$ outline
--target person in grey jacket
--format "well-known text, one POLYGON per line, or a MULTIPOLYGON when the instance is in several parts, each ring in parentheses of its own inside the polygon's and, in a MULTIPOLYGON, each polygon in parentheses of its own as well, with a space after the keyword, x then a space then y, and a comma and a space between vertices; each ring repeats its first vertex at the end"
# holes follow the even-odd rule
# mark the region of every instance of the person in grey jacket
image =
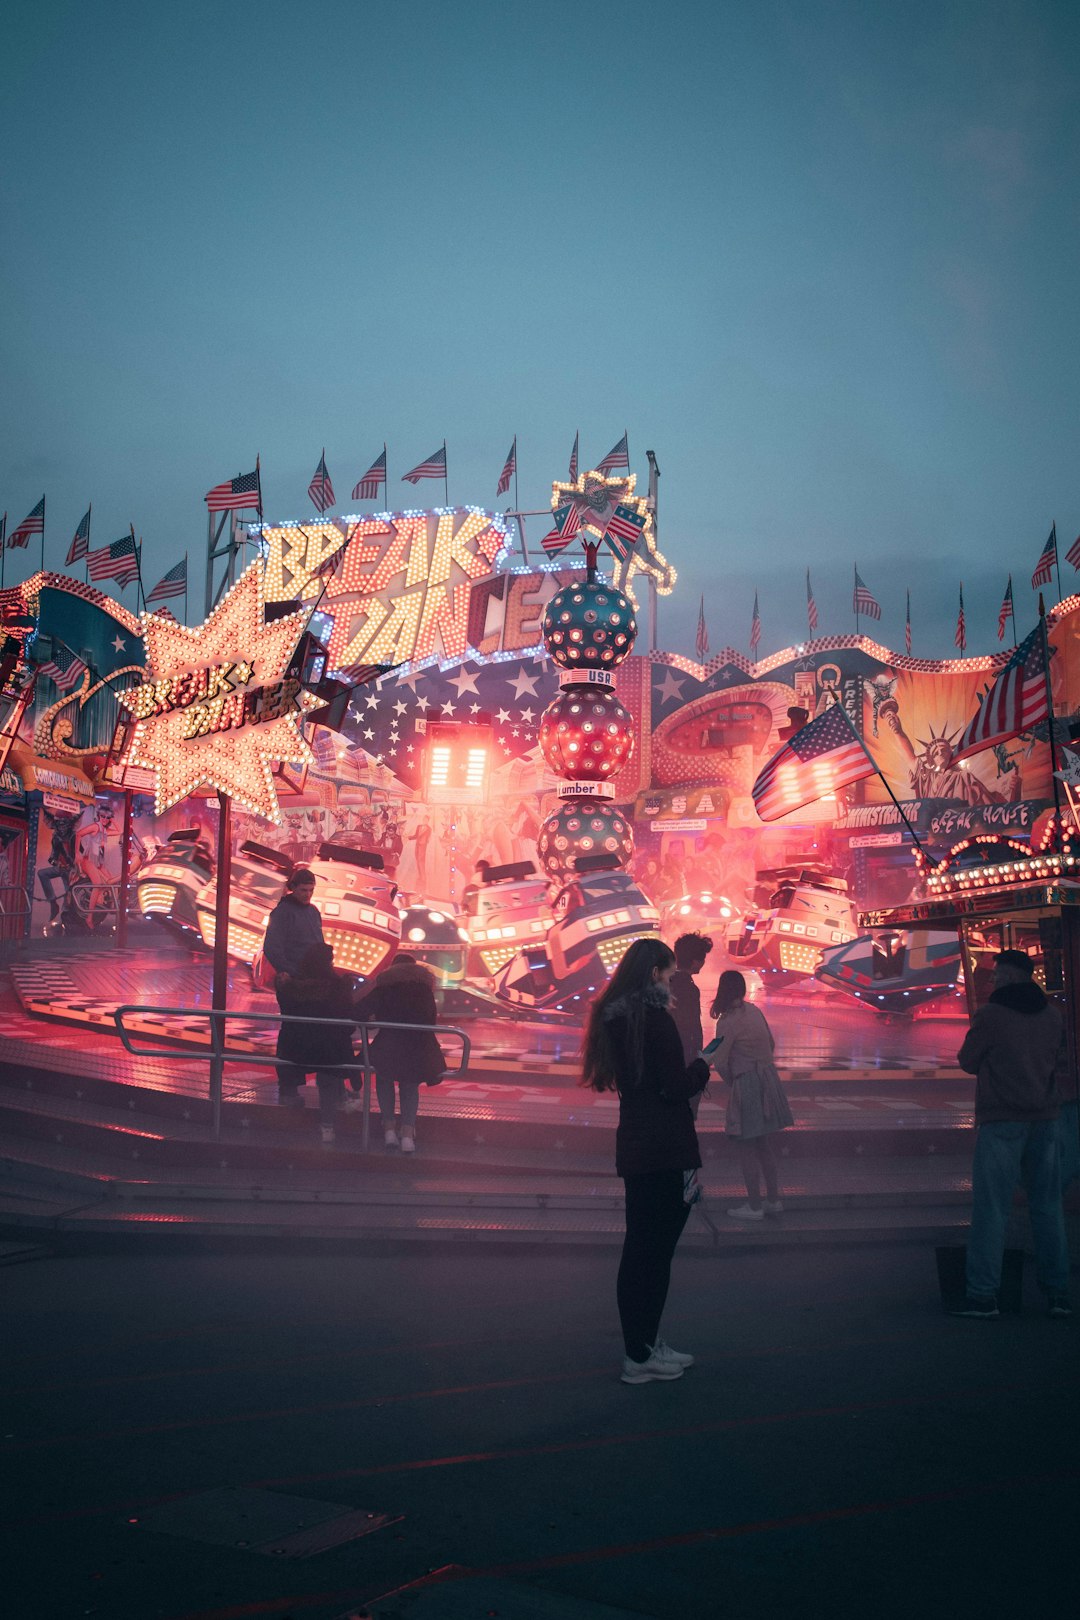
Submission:
MULTIPOLYGON (((321 916, 314 904, 315 876, 308 868, 297 867, 286 881, 285 892, 271 913, 263 944, 264 955, 275 973, 274 989, 280 1012, 285 1013, 295 1010, 283 1002, 282 992, 287 990, 288 982, 299 974, 312 946, 324 944, 321 916)), ((306 1078, 301 1072, 298 1082, 296 1070, 282 1067, 278 1072, 278 1102, 286 1107, 303 1107, 299 1086, 306 1078)))
POLYGON ((1069 1257, 1062 1208, 1060 1146, 1057 1124, 1060 1102, 1058 1075, 1064 1060, 1063 1016, 1034 981, 1032 960, 1022 951, 1005 949, 994 958, 994 989, 987 1003, 977 1010, 957 1058, 962 1069, 977 1076, 975 1099, 976 1142, 972 1178, 973 1207, 966 1262, 966 1298, 951 1310, 954 1315, 986 1319, 996 1318, 1007 1221, 1017 1180, 1025 1186, 1034 1240, 1038 1282, 1047 1298, 1049 1315, 1063 1319, 1072 1315, 1068 1292, 1069 1257))

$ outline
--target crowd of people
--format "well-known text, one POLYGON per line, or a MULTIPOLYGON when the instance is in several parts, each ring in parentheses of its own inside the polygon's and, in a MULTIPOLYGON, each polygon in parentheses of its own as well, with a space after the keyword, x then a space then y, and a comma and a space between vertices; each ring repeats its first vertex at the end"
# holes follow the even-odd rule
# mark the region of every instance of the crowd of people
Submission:
MULTIPOLYGON (((632 942, 590 1010, 582 1045, 582 1085, 619 1096, 614 1169, 625 1185, 625 1235, 615 1290, 625 1349, 620 1378, 629 1385, 680 1378, 694 1357, 667 1344, 660 1332, 676 1245, 701 1190, 696 1118, 700 1100, 714 1075, 724 1084, 725 1134, 737 1145, 746 1198, 726 1211, 731 1220, 753 1224, 781 1214, 784 1207, 772 1137, 794 1123, 776 1065, 774 1035, 739 971, 723 971, 709 1010, 716 1033, 706 1041, 698 979, 713 945, 710 938, 691 932, 670 946, 652 936, 632 942)), ((1076 1083, 1066 1063, 1063 1017, 1034 980, 1032 959, 1023 952, 1005 949, 995 958, 992 994, 975 1015, 958 1059, 976 1078, 972 1226, 967 1251, 966 1294, 952 1309, 956 1316, 996 1318, 1007 1221, 1018 1181, 1026 1188, 1034 1238, 1037 1278, 1052 1317, 1071 1316, 1062 1192, 1079 1168, 1076 1083)), ((264 946, 283 1020, 277 1045, 279 1102, 303 1107, 298 1089, 315 1074, 323 1140, 333 1144, 337 1113, 357 1106, 361 1081, 353 1044, 356 1024, 370 1027, 369 1054, 385 1147, 414 1153, 420 1090, 444 1074, 433 976, 405 952, 360 990, 335 968, 313 900, 316 878, 303 866, 294 871, 269 921, 264 946)))

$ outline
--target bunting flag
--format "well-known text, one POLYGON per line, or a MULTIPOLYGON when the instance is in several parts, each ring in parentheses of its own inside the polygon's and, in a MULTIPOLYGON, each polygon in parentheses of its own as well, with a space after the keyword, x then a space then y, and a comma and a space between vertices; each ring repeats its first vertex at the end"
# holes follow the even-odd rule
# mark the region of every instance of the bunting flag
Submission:
POLYGON ((1080 569, 1080 536, 1079 535, 1066 554, 1066 560, 1072 564, 1074 568, 1080 569))
POLYGON ((841 704, 835 703, 793 735, 760 772, 750 791, 761 820, 771 821, 835 792, 874 773, 876 768, 855 731, 849 716, 841 704))
POLYGON ((702 594, 700 601, 696 638, 696 649, 699 661, 703 663, 709 655, 709 641, 704 612, 704 598, 702 594))
POLYGON ((38 674, 51 678, 57 689, 65 693, 71 691, 88 668, 87 664, 75 654, 62 645, 56 645, 51 658, 38 665, 38 674))
POLYGON ((218 511, 254 509, 262 515, 260 471, 258 465, 256 469, 215 486, 204 495, 209 512, 218 511))
POLYGON ((580 512, 575 504, 569 503, 556 509, 553 514, 553 528, 541 540, 542 547, 549 556, 559 553, 578 536, 580 529, 580 512))
POLYGON ((319 512, 323 513, 334 504, 335 498, 332 483, 325 462, 325 450, 323 450, 316 470, 308 487, 309 497, 319 512))
POLYGON ((599 463, 596 470, 605 474, 620 468, 629 471, 628 442, 628 433, 624 434, 618 442, 599 463))
POLYGON ((402 480, 415 485, 422 479, 446 478, 447 464, 446 448, 445 443, 441 449, 415 467, 404 475, 402 480))
POLYGON ((1049 719, 1046 640, 1042 620, 1039 625, 1017 648, 981 701, 979 710, 960 736, 954 754, 954 762, 987 748, 1005 742, 1049 719))
POLYGON ((187 589, 187 555, 163 576, 145 599, 146 606, 180 595, 186 595, 187 589))
POLYGON ((568 478, 571 483, 575 483, 578 477, 579 451, 579 431, 575 433, 575 438, 570 458, 568 478))
POLYGON ((861 613, 875 620, 881 620, 881 609, 879 604, 860 577, 856 566, 853 597, 853 608, 857 616, 861 613))
POLYGON ((1013 589, 1012 580, 1010 574, 999 612, 998 621, 998 641, 1004 641, 1006 622, 1010 615, 1014 615, 1013 589))
POLYGON ((1050 583, 1053 571, 1057 563, 1057 553, 1056 520, 1038 560, 1037 566, 1031 578, 1031 588, 1035 588, 1050 583))
POLYGON ((960 587, 958 617, 954 638, 954 642, 962 655, 966 649, 966 627, 963 598, 962 581, 960 587))
POLYGON ((807 568, 806 579, 808 625, 811 635, 817 631, 819 621, 817 608, 811 585, 809 569, 807 568))
POLYGON ((646 515, 627 505, 617 504, 606 525, 603 537, 616 557, 624 561, 630 556, 642 534, 646 523, 646 515))
POLYGON ((33 535, 43 535, 45 518, 45 494, 22 522, 9 535, 7 542, 9 548, 21 548, 26 546, 33 535))
POLYGON ((502 469, 497 487, 496 496, 502 495, 509 489, 511 480, 516 474, 516 434, 502 469))
POLYGON ((911 625, 910 602, 910 590, 908 589, 906 595, 905 645, 907 656, 911 655, 912 648, 911 625))
POLYGON ((77 561, 86 557, 89 550, 89 543, 91 516, 91 508, 88 507, 76 530, 65 560, 65 566, 70 567, 77 561))
POLYGON ((138 550, 134 538, 129 534, 98 551, 89 551, 86 558, 89 578, 94 581, 114 579, 124 588, 139 577, 139 561, 138 550))
POLYGON ((352 494, 352 500, 373 500, 378 498, 380 488, 385 487, 387 480, 387 451, 384 443, 383 451, 354 488, 352 494))
POLYGON ((755 592, 752 621, 750 636, 750 650, 752 655, 756 653, 761 641, 761 623, 757 592, 755 592))

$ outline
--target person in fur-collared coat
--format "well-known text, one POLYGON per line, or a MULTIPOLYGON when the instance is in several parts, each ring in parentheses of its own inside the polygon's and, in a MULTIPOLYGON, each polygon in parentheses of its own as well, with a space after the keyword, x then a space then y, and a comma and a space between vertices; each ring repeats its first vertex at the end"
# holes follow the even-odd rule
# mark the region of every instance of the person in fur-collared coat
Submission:
POLYGON ((420 1085, 437 1083, 445 1068, 445 1060, 434 1030, 437 1019, 434 976, 407 953, 399 953, 389 967, 380 972, 353 1009, 357 1021, 369 1024, 409 1024, 429 1026, 421 1030, 379 1028, 372 1035, 369 1048, 375 1070, 377 1098, 387 1150, 399 1147, 403 1153, 414 1153, 420 1085), (400 1102, 400 1135, 395 1116, 395 1084, 400 1102))

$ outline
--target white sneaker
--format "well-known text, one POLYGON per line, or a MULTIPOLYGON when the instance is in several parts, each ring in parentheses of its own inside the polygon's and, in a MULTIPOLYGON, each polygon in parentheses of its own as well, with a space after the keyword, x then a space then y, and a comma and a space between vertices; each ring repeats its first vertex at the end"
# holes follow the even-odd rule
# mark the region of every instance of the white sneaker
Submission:
POLYGON ((410 1154, 415 1152, 415 1139, 411 1132, 403 1130, 401 1135, 400 1146, 402 1153, 410 1154))
POLYGON ((637 1362, 625 1356, 622 1366, 621 1381, 628 1384, 640 1384, 651 1381, 669 1381, 683 1377, 684 1368, 672 1360, 659 1356, 655 1348, 645 1362, 637 1362))
POLYGON ((388 1149, 399 1147, 399 1139, 395 1130, 391 1128, 384 1131, 384 1146, 388 1149))
POLYGON ((334 1144, 335 1140, 335 1132, 333 1126, 320 1126, 321 1139, 323 1146, 330 1146, 334 1144))
POLYGON ((675 1365, 685 1368, 694 1364, 695 1359, 692 1354, 675 1350, 660 1339, 652 1348, 653 1356, 668 1360, 675 1365))
POLYGON ((764 1208, 753 1209, 747 1202, 742 1205, 726 1210, 728 1217, 741 1221, 758 1222, 764 1220, 764 1208))
POLYGON ((773 1202, 767 1199, 763 1201, 763 1209, 766 1214, 771 1215, 777 1215, 783 1212, 784 1206, 782 1201, 778 1199, 773 1202))

